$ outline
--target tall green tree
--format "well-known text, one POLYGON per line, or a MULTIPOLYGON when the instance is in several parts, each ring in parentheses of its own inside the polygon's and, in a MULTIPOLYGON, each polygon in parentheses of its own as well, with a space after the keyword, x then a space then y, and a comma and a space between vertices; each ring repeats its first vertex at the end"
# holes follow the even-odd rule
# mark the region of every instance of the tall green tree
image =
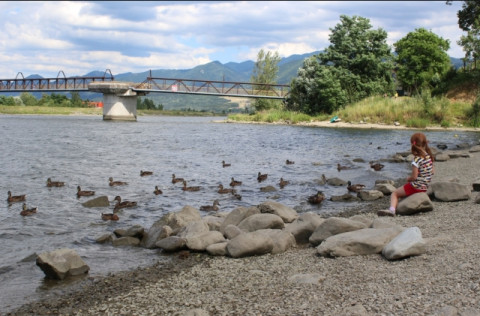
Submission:
POLYGON ((464 2, 463 0, 462 9, 457 12, 458 22, 459 26, 462 30, 467 32, 467 34, 462 36, 457 42, 458 45, 462 46, 465 53, 465 59, 468 61, 473 59, 473 68, 476 69, 477 61, 480 57, 480 2, 477 0, 469 0, 464 2))
POLYGON ((28 92, 23 92, 20 94, 20 98, 25 106, 33 106, 37 105, 38 102, 35 96, 28 92))
POLYGON ((420 94, 422 89, 431 89, 436 87, 440 82, 443 76, 447 73, 451 66, 450 58, 446 52, 450 46, 449 41, 423 28, 419 28, 411 32, 394 44, 395 50, 397 54, 397 77, 400 81, 405 89, 411 93, 420 94))
POLYGON ((342 15, 338 24, 332 29, 329 38, 331 44, 326 50, 304 64, 297 77, 292 80, 291 87, 291 95, 287 102, 287 109, 301 109, 305 112, 314 114, 322 112, 329 113, 342 107, 349 103, 354 102, 371 95, 389 93, 393 93, 394 83, 392 76, 393 66, 393 57, 390 48, 386 42, 387 34, 383 29, 373 29, 368 19, 357 16, 350 17, 342 15), (318 67, 312 64, 318 62, 318 67), (300 102, 307 102, 304 104, 297 104, 300 102))
MULTIPOLYGON (((255 64, 251 78, 251 83, 256 84, 276 84, 278 75, 279 68, 278 64, 281 59, 279 56, 278 52, 273 53, 269 51, 266 53, 262 48, 257 55, 257 60, 255 64)), ((279 107, 282 103, 276 100, 262 99, 256 99, 252 104, 258 112, 259 111, 279 107)), ((264 86, 257 86, 253 85, 255 89, 265 89, 264 86)))

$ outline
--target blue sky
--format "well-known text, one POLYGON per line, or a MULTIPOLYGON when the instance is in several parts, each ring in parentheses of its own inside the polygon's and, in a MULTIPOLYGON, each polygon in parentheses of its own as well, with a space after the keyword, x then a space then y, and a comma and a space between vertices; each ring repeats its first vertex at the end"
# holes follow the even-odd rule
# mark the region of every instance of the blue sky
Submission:
POLYGON ((14 78, 20 71, 25 76, 37 74, 47 77, 56 77, 60 69, 68 76, 83 75, 91 71, 110 69, 113 74, 129 72, 142 72, 151 69, 187 69, 217 60, 222 63, 255 60, 258 50, 277 51, 281 57, 322 50, 330 45, 329 39, 330 29, 339 23, 340 15, 361 16, 369 19, 373 29, 383 28, 388 34, 387 44, 391 45, 417 28, 423 27, 450 41, 449 56, 460 58, 465 54, 456 43, 463 33, 459 28, 457 14, 463 2, 457 1, 450 6, 441 1, 271 1, 264 2, 248 1, 41 1, 0 1, 0 78, 14 78))

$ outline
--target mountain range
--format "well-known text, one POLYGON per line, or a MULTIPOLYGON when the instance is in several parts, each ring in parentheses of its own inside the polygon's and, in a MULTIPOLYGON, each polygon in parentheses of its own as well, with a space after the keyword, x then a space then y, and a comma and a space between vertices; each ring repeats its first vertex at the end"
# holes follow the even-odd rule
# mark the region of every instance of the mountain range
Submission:
MULTIPOLYGON (((249 82, 252 75, 255 62, 250 60, 238 63, 230 62, 223 64, 219 61, 215 61, 188 69, 156 69, 138 73, 131 72, 112 75, 116 81, 136 82, 140 83, 150 76, 159 78, 193 79, 219 81, 242 82, 249 82)), ((219 113, 223 112, 240 111, 245 104, 245 99, 241 100, 238 98, 227 98, 212 96, 180 95, 161 93, 152 93, 146 96, 146 97, 154 101, 156 105, 162 104, 164 109, 187 109, 199 111, 210 111, 219 113)), ((278 64, 279 68, 277 83, 282 84, 289 84, 293 78, 297 76, 298 69, 303 65, 304 59, 321 52, 319 51, 313 52, 299 55, 297 54, 282 58, 278 64)), ((96 100, 100 101, 102 97, 101 93, 81 92, 82 99, 96 100)), ((463 65, 461 59, 450 57, 452 64, 456 69, 463 65)), ((83 76, 102 76, 106 73, 102 71, 93 71, 83 76)), ((31 75, 26 78, 42 78, 38 75, 31 75)))

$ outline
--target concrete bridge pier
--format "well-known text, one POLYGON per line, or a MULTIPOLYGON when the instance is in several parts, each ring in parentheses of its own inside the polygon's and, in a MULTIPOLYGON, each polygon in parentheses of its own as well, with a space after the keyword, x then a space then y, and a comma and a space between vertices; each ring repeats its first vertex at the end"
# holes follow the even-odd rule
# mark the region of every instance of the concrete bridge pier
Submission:
POLYGON ((137 116, 136 109, 137 103, 137 93, 131 89, 134 83, 116 82, 93 82, 88 85, 89 92, 90 91, 103 93, 103 120, 128 121, 137 121, 137 116))

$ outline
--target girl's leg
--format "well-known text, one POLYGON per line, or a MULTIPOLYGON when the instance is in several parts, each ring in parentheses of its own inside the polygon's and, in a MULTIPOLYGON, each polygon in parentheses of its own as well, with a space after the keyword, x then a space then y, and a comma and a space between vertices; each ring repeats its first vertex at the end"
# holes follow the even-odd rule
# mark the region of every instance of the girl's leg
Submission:
POLYGON ((403 186, 398 188, 391 194, 390 210, 391 210, 395 211, 397 207, 399 198, 405 197, 406 195, 406 193, 404 188, 403 186))

